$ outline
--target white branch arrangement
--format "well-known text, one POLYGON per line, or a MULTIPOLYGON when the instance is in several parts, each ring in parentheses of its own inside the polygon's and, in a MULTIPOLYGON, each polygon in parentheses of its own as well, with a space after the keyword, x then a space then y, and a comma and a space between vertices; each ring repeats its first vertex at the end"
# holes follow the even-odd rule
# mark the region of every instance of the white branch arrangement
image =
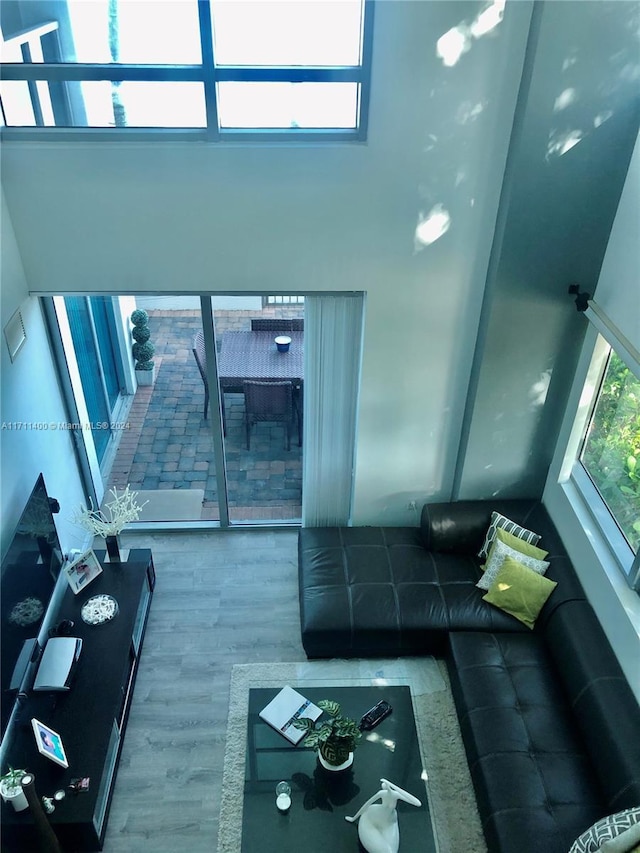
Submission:
POLYGON ((95 510, 90 498, 90 509, 82 506, 76 511, 70 520, 82 526, 95 535, 105 538, 112 535, 118 535, 127 523, 138 520, 140 512, 148 501, 138 505, 136 501, 138 493, 131 490, 128 484, 119 496, 115 487, 108 491, 114 498, 105 504, 103 509, 95 510))

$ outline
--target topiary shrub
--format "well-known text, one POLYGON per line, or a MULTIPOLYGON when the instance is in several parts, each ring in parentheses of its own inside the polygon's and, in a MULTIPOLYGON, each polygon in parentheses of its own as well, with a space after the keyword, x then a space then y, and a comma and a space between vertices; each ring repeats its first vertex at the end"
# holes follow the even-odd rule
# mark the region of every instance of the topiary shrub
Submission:
POLYGON ((136 361, 135 370, 150 371, 155 367, 152 359, 155 352, 155 348, 149 340, 150 336, 150 331, 148 325, 148 316, 147 312, 141 309, 137 309, 132 314, 130 319, 133 324, 132 335, 135 341, 132 347, 132 353, 136 361))

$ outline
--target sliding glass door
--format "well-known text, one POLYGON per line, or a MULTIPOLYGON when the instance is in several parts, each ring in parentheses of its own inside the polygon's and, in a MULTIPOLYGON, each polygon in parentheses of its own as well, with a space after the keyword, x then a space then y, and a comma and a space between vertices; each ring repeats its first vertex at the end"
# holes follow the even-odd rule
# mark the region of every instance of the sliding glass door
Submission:
POLYGON ((217 522, 221 526, 285 522, 314 524, 349 523, 363 312, 362 294, 297 296, 268 295, 208 296, 69 297, 64 300, 67 334, 81 380, 79 411, 87 411, 90 422, 103 425, 89 435, 99 461, 107 459, 106 447, 115 448, 109 465, 89 464, 95 494, 130 485, 146 504, 140 520, 163 523, 217 522), (153 371, 133 371, 131 317, 136 310, 146 312, 149 339, 154 348, 153 371), (113 407, 125 384, 130 386, 129 409, 116 433, 113 427, 113 407), (119 336, 111 333, 119 321, 119 336), (303 501, 303 481, 309 485, 303 501))
POLYGON ((211 299, 214 319, 217 369, 223 404, 224 435, 223 448, 229 523, 300 522, 302 509, 303 408, 304 390, 304 297, 272 295, 211 299))
POLYGON ((121 387, 114 347, 114 320, 108 309, 107 300, 101 297, 66 297, 64 301, 89 420, 89 425, 98 461, 102 465, 113 434, 112 425, 114 415, 121 392, 121 387))

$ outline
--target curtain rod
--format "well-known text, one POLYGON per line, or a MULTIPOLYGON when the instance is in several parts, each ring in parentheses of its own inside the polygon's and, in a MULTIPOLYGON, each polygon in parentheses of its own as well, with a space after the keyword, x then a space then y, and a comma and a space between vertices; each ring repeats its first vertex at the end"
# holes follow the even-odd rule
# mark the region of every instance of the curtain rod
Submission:
POLYGON ((599 305, 592 299, 590 294, 586 292, 581 292, 579 284, 571 284, 568 289, 569 294, 575 295, 575 302, 578 312, 582 313, 623 359, 627 365, 636 375, 640 375, 640 353, 622 332, 611 320, 599 305))

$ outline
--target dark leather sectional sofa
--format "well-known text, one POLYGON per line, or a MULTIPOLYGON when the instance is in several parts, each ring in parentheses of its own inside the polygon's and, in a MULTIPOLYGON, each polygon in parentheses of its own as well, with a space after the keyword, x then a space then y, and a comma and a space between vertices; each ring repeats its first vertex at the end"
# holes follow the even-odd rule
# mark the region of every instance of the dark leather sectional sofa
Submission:
POLYGON ((581 585, 560 538, 543 505, 536 501, 512 500, 426 504, 419 528, 306 528, 299 533, 299 579, 302 640, 308 657, 368 657, 427 654, 445 656, 489 853, 566 853, 576 838, 600 818, 640 804, 640 708, 581 585), (558 583, 531 631, 516 619, 482 600, 483 592, 475 586, 481 572, 477 555, 494 509, 541 535, 540 546, 549 552, 547 577, 558 583))

